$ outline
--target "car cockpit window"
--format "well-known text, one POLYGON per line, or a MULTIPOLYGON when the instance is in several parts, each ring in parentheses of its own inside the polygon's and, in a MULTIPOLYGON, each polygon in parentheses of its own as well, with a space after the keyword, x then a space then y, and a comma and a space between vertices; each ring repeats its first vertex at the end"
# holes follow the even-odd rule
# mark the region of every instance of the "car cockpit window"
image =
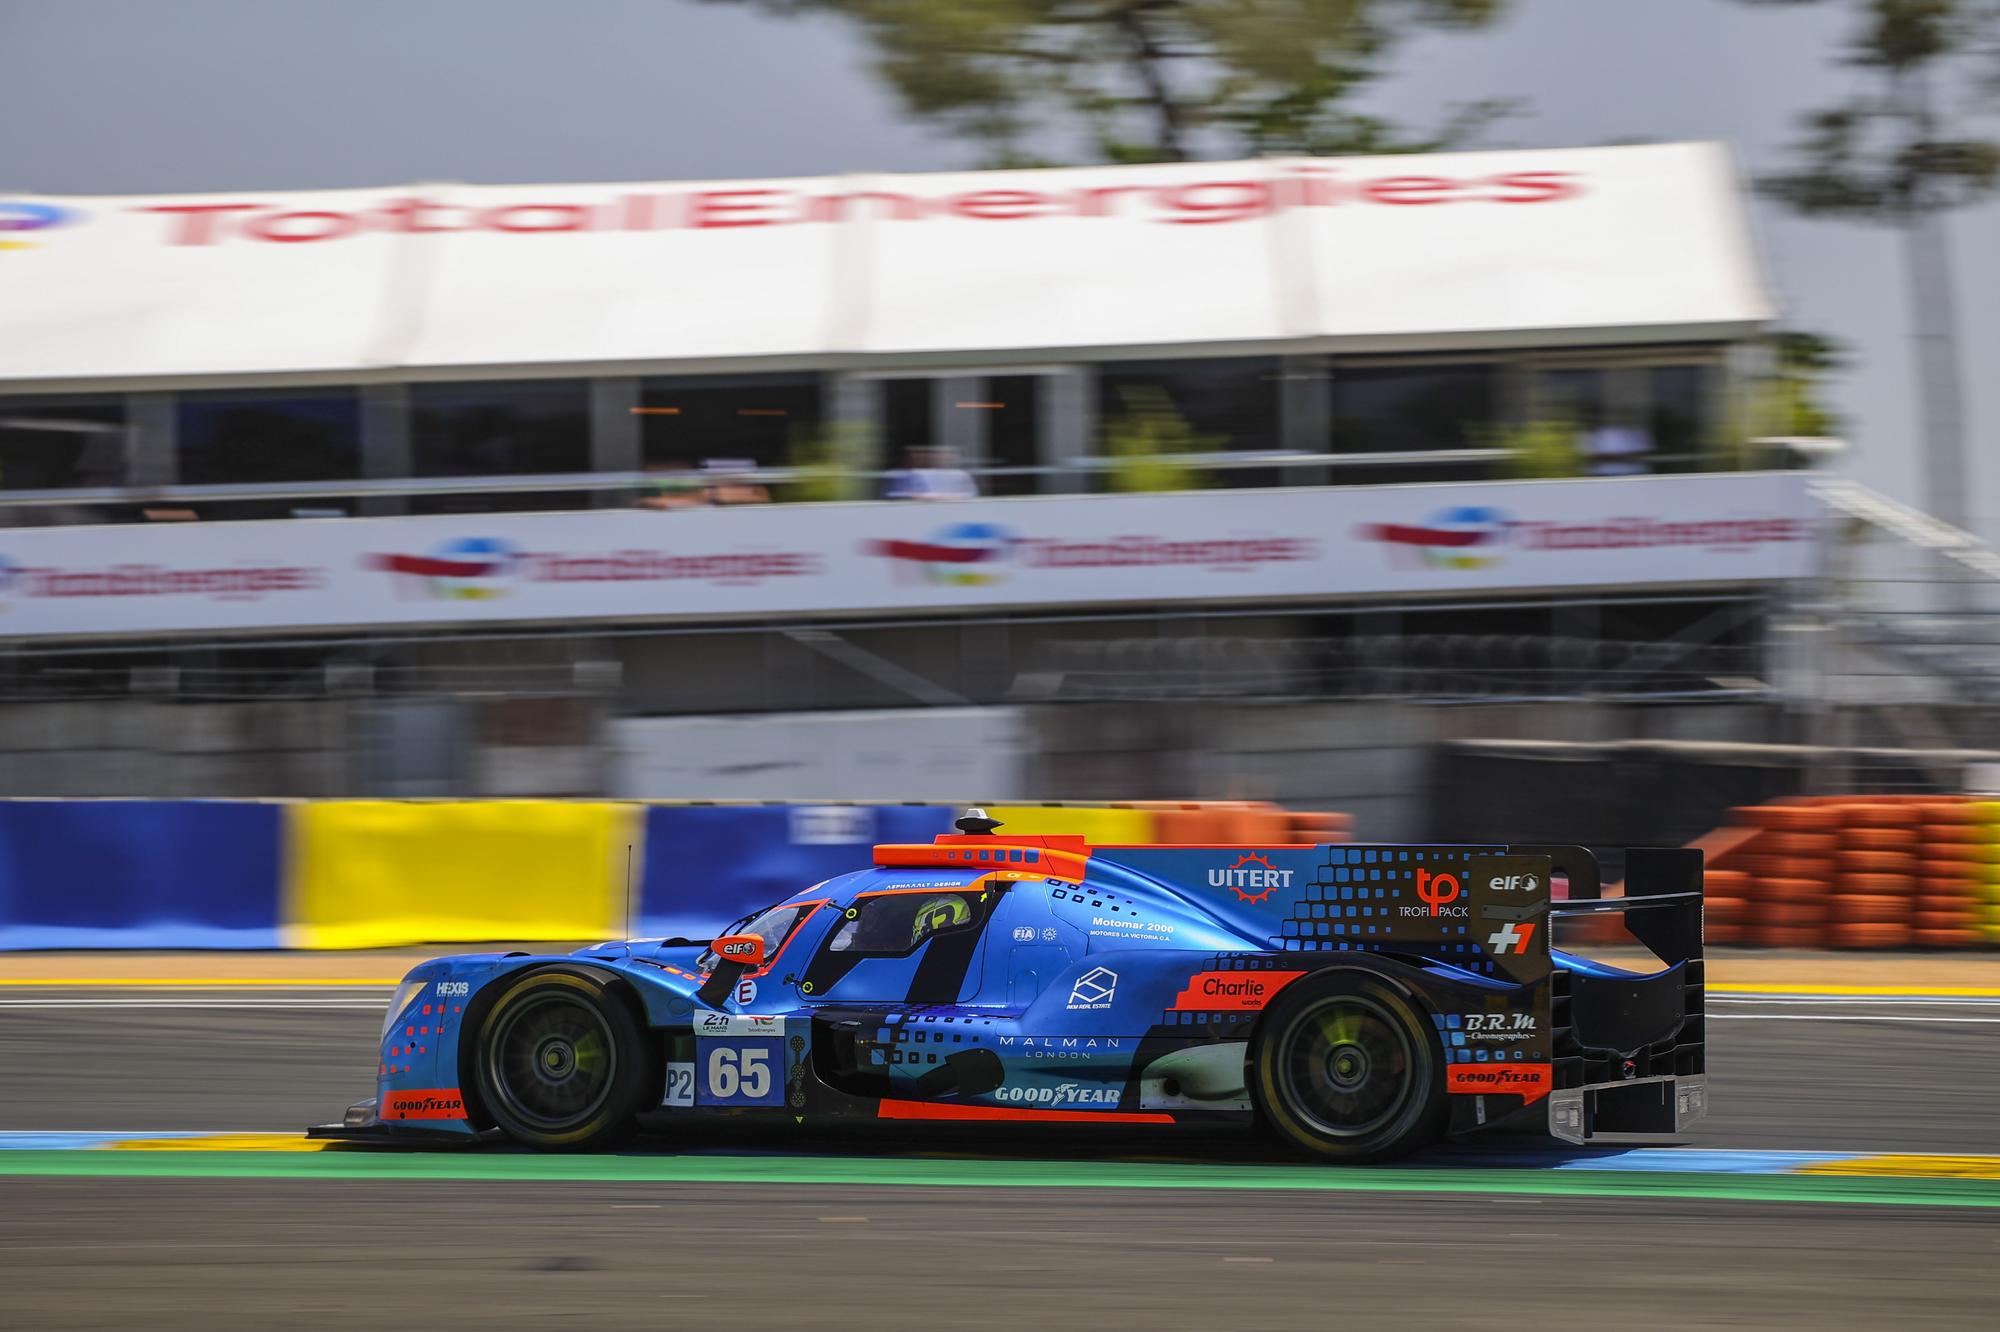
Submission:
MULTIPOLYGON (((755 935, 763 939, 766 958, 773 957, 803 917, 807 907, 799 905, 781 905, 743 919, 725 931, 725 935, 755 935)), ((718 960, 713 953, 705 951, 697 963, 698 969, 705 971, 712 970, 718 960)))
POLYGON ((970 892, 941 892, 936 894, 896 893, 862 899, 828 944, 830 952, 896 956, 911 953, 934 935, 969 928, 975 923, 978 895, 970 892))

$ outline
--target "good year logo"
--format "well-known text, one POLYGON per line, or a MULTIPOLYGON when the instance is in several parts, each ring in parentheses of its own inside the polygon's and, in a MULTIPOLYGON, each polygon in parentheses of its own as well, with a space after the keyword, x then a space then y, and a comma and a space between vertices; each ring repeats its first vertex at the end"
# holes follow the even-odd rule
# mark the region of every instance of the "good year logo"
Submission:
POLYGON ((1116 1105, 1120 1097, 1119 1089, 1108 1087, 1091 1087, 1071 1082, 1066 1082, 1050 1087, 1001 1087, 992 1094, 1000 1102, 1044 1106, 1081 1105, 1116 1105))

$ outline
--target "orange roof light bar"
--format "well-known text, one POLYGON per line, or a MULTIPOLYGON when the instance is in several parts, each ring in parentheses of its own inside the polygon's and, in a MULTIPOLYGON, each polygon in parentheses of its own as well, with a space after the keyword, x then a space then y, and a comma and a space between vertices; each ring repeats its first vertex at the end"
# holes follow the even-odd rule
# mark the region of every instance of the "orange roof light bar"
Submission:
POLYGON ((1057 877, 1080 879, 1086 872, 1091 849, 1081 836, 1005 837, 941 835, 935 844, 885 844, 874 847, 874 862, 879 866, 932 866, 974 870, 1014 869, 1057 877))

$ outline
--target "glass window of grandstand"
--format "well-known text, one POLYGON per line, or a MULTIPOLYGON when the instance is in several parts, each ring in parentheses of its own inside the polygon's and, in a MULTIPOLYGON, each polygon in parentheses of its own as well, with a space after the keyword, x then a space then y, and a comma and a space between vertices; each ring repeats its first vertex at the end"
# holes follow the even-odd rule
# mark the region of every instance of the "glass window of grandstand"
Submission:
POLYGON ((1716 466, 1719 460, 1712 452, 1717 422, 1718 366, 1700 362, 1544 368, 1535 373, 1531 422, 1521 433, 1522 447, 1538 448, 1548 456, 1527 469, 1538 475, 1562 470, 1589 475, 1612 476, 1695 471, 1716 466), (1567 453, 1568 467, 1558 468, 1555 453, 1567 453))
POLYGON ((1443 457, 1427 460, 1420 455, 1495 447, 1501 411, 1501 366, 1495 362, 1462 361, 1434 363, 1335 363, 1329 370, 1330 453, 1353 455, 1413 455, 1405 462, 1362 466, 1341 468, 1335 475, 1342 480, 1358 482, 1444 481, 1478 479, 1490 474, 1488 463, 1443 457))
POLYGON ((1219 465, 1213 454, 1270 452, 1280 448, 1280 362, 1274 356, 1108 363, 1098 370, 1099 488, 1118 490, 1171 490, 1203 486, 1271 485, 1279 479, 1276 468, 1219 465))
MULTIPOLYGON (((658 497, 664 507, 669 502, 759 500, 770 497, 770 487, 739 475, 747 470, 792 467, 823 467, 836 461, 835 449, 823 426, 821 379, 816 373, 656 378, 642 381, 639 406, 633 409, 640 422, 641 453, 644 469, 662 476, 658 497)), ((813 497, 808 484, 796 498, 813 497)))
POLYGON ((1717 468, 1725 464, 1717 452, 1720 382, 1719 367, 1709 364, 1653 366, 1646 370, 1647 397, 1645 421, 1658 456, 1657 465, 1660 471, 1693 471, 1717 468))
POLYGON ((0 397, 0 491, 63 489, 116 486, 123 482, 126 414, 118 398, 0 397))
MULTIPOLYGON (((182 485, 259 485, 282 487, 289 484, 352 480, 360 476, 360 414, 358 396, 353 389, 303 389, 201 392, 179 394, 176 403, 178 479, 182 485)), ((151 516, 245 519, 348 514, 354 510, 353 496, 286 496, 267 500, 192 503, 179 513, 156 511, 151 516)))
MULTIPOLYGON (((494 477, 587 472, 590 468, 591 419, 588 384, 578 379, 412 385, 410 389, 410 440, 415 474, 419 477, 494 477)), ((415 498, 411 509, 420 513, 507 511, 583 507, 589 499, 583 492, 511 492, 415 498)))
POLYGON ((927 465, 927 455, 936 446, 934 400, 937 390, 936 380, 926 377, 899 378, 890 376, 879 381, 881 434, 885 458, 891 468, 927 465))
POLYGON ((1036 493, 1041 488, 1034 470, 1042 461, 1039 453, 1041 400, 1048 381, 1045 375, 994 376, 986 380, 982 395, 972 400, 953 399, 954 413, 971 413, 984 428, 983 461, 989 472, 979 479, 982 495, 1019 495, 1036 493))

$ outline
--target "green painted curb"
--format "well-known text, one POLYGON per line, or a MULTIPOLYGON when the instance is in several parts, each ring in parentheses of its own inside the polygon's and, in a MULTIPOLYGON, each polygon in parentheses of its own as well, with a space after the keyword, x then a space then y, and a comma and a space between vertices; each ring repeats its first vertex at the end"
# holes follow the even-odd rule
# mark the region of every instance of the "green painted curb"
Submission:
POLYGON ((479 1152, 430 1153, 366 1151, 276 1152, 244 1151, 129 1151, 100 1149, 0 1151, 0 1176, 404 1180, 958 1187, 1257 1190, 1703 1199, 1733 1201, 2000 1207, 2000 1182, 1952 1178, 1456 1168, 1292 1166, 1023 1161, 939 1158, 895 1159, 817 1156, 649 1155, 566 1156, 479 1152))

